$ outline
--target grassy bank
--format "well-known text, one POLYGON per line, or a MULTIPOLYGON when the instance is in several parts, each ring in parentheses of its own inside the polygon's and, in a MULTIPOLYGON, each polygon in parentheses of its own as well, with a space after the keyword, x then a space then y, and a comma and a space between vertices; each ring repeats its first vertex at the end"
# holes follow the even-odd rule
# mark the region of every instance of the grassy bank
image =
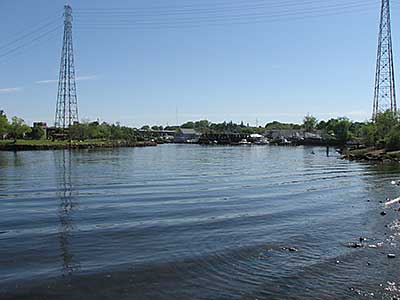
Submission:
POLYGON ((0 151, 13 151, 36 150, 46 150, 69 149, 83 149, 106 148, 129 147, 135 147, 156 146, 156 143, 152 142, 141 142, 121 141, 123 140, 115 141, 96 140, 76 141, 61 141, 39 140, 18 140, 15 142, 12 140, 0 140, 0 151))

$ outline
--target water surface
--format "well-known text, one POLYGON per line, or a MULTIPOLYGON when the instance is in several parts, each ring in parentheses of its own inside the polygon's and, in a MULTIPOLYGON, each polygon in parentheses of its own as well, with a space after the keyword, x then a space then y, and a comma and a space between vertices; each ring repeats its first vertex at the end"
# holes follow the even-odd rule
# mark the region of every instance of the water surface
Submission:
POLYGON ((245 299, 390 299, 397 294, 397 281, 400 276, 398 259, 387 259, 388 252, 398 254, 398 212, 387 208, 387 216, 380 216, 385 198, 400 195, 400 189, 389 184, 391 180, 398 179, 400 168, 395 165, 372 165, 340 160, 336 154, 326 158, 325 148, 291 147, 208 147, 184 145, 164 145, 160 147, 73 151, 1 152, 0 160, 0 299, 245 299), (368 237, 365 248, 355 249, 345 246, 350 242, 357 242, 361 236, 368 237), (377 249, 366 246, 381 243, 377 249))

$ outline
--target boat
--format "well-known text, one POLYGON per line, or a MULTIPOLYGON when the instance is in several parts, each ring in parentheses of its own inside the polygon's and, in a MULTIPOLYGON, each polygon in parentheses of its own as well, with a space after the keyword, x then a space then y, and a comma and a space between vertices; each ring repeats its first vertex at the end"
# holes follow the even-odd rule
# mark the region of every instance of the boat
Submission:
POLYGON ((237 144, 242 145, 251 145, 251 142, 247 141, 247 139, 243 139, 237 144))
POLYGON ((257 140, 253 143, 256 145, 269 145, 270 143, 268 139, 267 138, 264 138, 257 140))

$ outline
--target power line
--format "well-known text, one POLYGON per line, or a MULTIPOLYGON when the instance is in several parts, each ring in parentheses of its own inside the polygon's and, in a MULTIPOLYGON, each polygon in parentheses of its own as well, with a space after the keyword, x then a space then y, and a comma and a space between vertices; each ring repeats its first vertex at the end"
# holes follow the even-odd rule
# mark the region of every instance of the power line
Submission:
POLYGON ((106 27, 113 28, 122 27, 126 28, 130 27, 147 26, 153 26, 157 28, 157 26, 170 27, 182 25, 208 25, 206 23, 211 23, 217 25, 227 24, 226 25, 259 23, 264 22, 272 22, 281 21, 283 17, 285 21, 324 16, 336 15, 346 13, 360 12, 377 7, 363 4, 364 5, 358 4, 359 5, 345 6, 332 6, 328 9, 324 8, 316 8, 298 11, 285 11, 273 14, 268 13, 264 14, 260 13, 256 14, 242 14, 228 17, 224 16, 213 17, 205 16, 196 19, 188 18, 175 19, 174 21, 156 20, 152 19, 142 20, 118 20, 106 22, 103 19, 98 22, 78 22, 78 26, 81 28, 101 28, 106 27), (238 22, 226 22, 228 21, 240 21, 238 22))
POLYGON ((300 3, 296 3, 296 5, 291 5, 283 4, 272 6, 263 4, 262 6, 252 6, 245 8, 232 7, 228 9, 213 9, 179 10, 174 10, 156 11, 150 10, 142 12, 138 11, 129 11, 125 10, 121 11, 109 11, 97 12, 78 14, 77 20, 82 19, 87 20, 98 17, 100 18, 109 17, 117 18, 132 17, 159 17, 166 16, 164 17, 197 16, 201 16, 203 15, 208 16, 224 14, 228 15, 236 12, 242 14, 246 12, 256 13, 264 12, 265 9, 268 9, 268 12, 291 11, 299 11, 308 10, 329 9, 375 5, 379 3, 375 0, 369 3, 365 1, 348 1, 345 3, 338 2, 334 3, 333 2, 323 5, 319 4, 318 6, 304 6, 303 4, 311 3, 311 4, 316 2, 311 1, 300 3), (277 8, 283 8, 287 10, 281 10, 273 11, 277 8))
POLYGON ((38 27, 39 26, 34 26, 35 29, 32 30, 32 26, 30 30, 26 32, 22 32, 23 34, 21 35, 17 38, 5 43, 2 45, 0 45, 0 50, 2 50, 11 46, 31 36, 41 32, 45 29, 52 25, 53 25, 60 21, 60 18, 57 18, 38 27))
MULTIPOLYGON (((89 14, 94 13, 94 14, 123 13, 135 13, 143 11, 157 12, 157 9, 162 12, 177 12, 181 11, 186 13, 192 11, 196 12, 205 11, 214 11, 217 9, 225 9, 223 10, 250 8, 270 8, 289 7, 293 7, 308 4, 315 4, 320 7, 324 1, 307 0, 305 1, 280 1, 277 3, 267 3, 263 0, 255 1, 252 2, 249 0, 244 3, 238 3, 236 4, 231 2, 227 3, 221 3, 225 5, 215 5, 218 3, 211 3, 214 5, 201 6, 197 5, 193 6, 194 5, 186 6, 188 5, 170 6, 153 6, 130 8, 123 7, 117 8, 92 8, 88 9, 82 8, 77 10, 77 14, 89 14)), ((338 3, 346 4, 351 3, 351 1, 343 1, 338 3)), ((331 4, 334 2, 330 0, 326 3, 331 4)), ((372 0, 372 2, 378 3, 377 0, 372 0)), ((357 1, 359 2, 366 3, 366 1, 357 1)))
POLYGON ((59 25, 51 30, 47 31, 32 39, 28 40, 24 43, 7 51, 4 53, 0 53, 0 59, 8 56, 15 53, 16 52, 21 49, 31 45, 36 42, 46 37, 62 28, 62 25, 59 25))
MULTIPOLYGON (((299 15, 306 14, 317 13, 332 12, 357 9, 365 7, 371 8, 375 8, 374 6, 359 3, 357 4, 342 6, 344 5, 339 6, 335 5, 335 6, 312 8, 297 10, 286 10, 272 13, 263 13, 265 12, 257 13, 252 12, 250 13, 242 13, 234 15, 216 16, 204 15, 206 16, 199 16, 193 20, 192 16, 185 16, 182 18, 174 19, 173 22, 167 22, 170 23, 177 23, 181 21, 196 21, 203 20, 208 21, 217 20, 234 19, 246 17, 262 17, 266 18, 271 17, 278 17, 299 15)), ((122 19, 110 20, 109 22, 105 22, 103 17, 98 20, 102 22, 101 24, 123 24, 132 21, 136 21, 133 25, 138 23, 137 21, 146 21, 146 22, 142 24, 152 24, 156 23, 157 19, 152 18, 152 19, 147 18, 143 20, 139 19, 138 20, 132 19, 122 19)), ((96 24, 96 20, 87 20, 83 19, 81 22, 78 18, 78 24, 96 24)))
MULTIPOLYGON (((54 34, 49 35, 47 39, 42 39, 38 40, 30 45, 30 47, 34 47, 39 45, 42 46, 47 42, 54 40, 59 38, 59 32, 52 33, 54 34), (40 43, 37 42, 41 41, 40 42, 40 43)), ((22 52, 20 51, 18 52, 13 53, 13 55, 7 57, 3 60, 0 60, 0 65, 3 65, 7 63, 16 60, 14 59, 21 55, 26 53, 28 52, 22 52)))

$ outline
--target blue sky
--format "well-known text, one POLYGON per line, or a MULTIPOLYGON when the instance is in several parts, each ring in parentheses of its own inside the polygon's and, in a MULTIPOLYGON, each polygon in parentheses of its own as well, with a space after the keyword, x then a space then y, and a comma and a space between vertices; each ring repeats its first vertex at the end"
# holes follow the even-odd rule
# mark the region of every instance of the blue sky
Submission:
MULTIPOLYGON (((98 0, 70 0, 75 16, 73 29, 80 119, 116 122, 131 126, 150 124, 170 125, 190 120, 208 119, 215 122, 230 121, 262 125, 272 120, 300 122, 305 114, 310 113, 321 119, 346 115, 355 120, 365 120, 371 115, 380 4, 378 0, 352 0, 284 0, 231 0, 166 0, 160 1, 118 0, 114 1, 98 0), (138 12, 145 24, 135 24, 138 12), (341 10, 340 6, 349 4, 355 7, 341 10), (212 21, 216 14, 223 22, 212 21), (238 14, 232 17, 231 10, 238 14)), ((65 0, 0 0, 0 107, 10 116, 17 115, 29 122, 42 120, 53 124, 62 36, 61 28, 31 44, 25 34, 39 25, 52 23, 36 34, 45 33, 62 24, 62 11, 65 0), (22 35, 21 43, 27 42, 27 46, 16 50, 8 44, 22 35)), ((396 69, 400 58, 399 45, 400 6, 394 4, 392 9, 394 49, 396 69)))

